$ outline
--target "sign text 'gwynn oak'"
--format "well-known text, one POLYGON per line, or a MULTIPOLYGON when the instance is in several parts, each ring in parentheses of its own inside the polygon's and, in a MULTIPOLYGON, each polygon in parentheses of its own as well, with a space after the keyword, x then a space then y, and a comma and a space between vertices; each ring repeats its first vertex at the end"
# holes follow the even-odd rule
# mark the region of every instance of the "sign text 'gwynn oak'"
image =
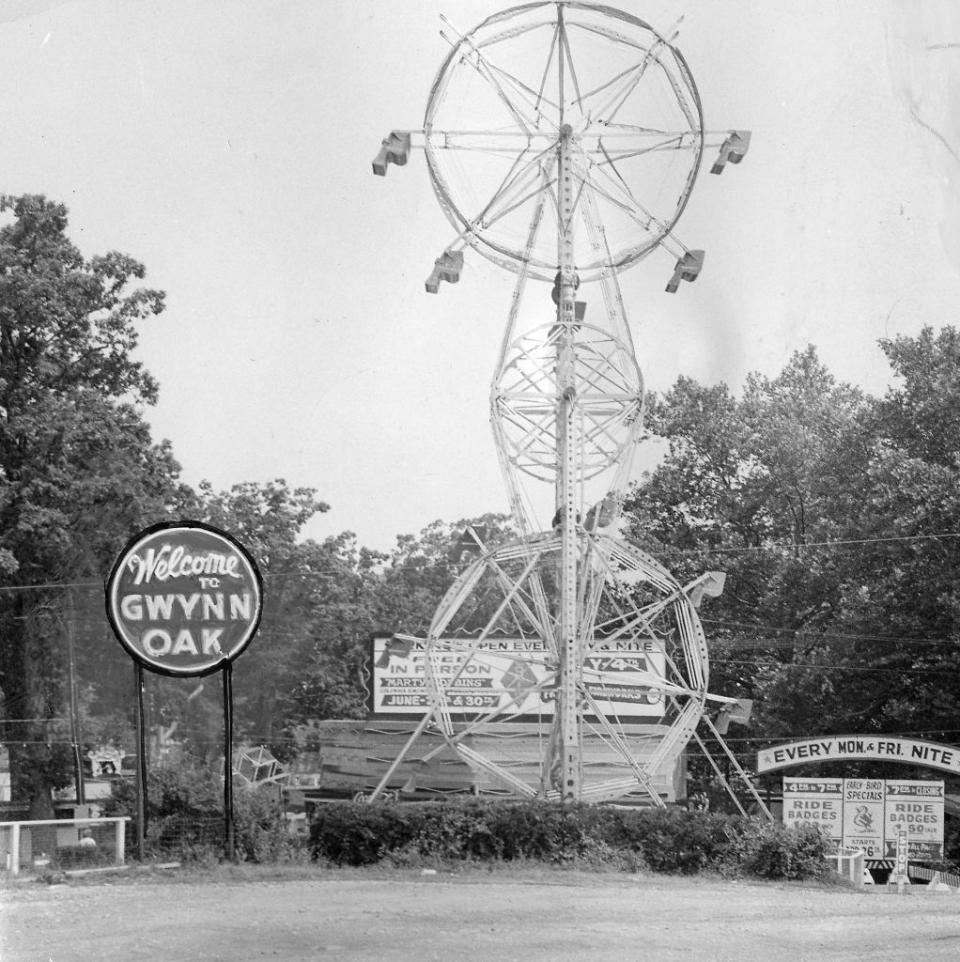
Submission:
POLYGON ((113 628, 122 645, 147 668, 165 674, 182 676, 205 675, 237 657, 251 640, 259 624, 262 607, 262 584, 256 565, 243 546, 222 531, 195 521, 155 526, 135 536, 120 555, 107 582, 107 611, 113 628))

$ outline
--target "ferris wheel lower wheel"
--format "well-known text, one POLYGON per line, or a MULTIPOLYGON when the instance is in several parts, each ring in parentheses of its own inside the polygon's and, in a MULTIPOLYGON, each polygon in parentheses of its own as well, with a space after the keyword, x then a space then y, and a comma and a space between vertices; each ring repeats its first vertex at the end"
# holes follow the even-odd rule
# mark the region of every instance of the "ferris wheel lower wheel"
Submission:
POLYGON ((700 98, 687 64, 670 42, 642 20, 612 8, 573 2, 532 3, 492 16, 468 33, 451 39, 452 49, 433 84, 424 119, 423 138, 432 184, 441 205, 463 241, 500 266, 551 281, 557 269, 556 236, 570 226, 560 223, 555 158, 562 129, 569 128, 576 194, 594 206, 606 236, 601 251, 584 239, 578 241, 574 259, 582 281, 596 279, 604 269, 622 269, 639 260, 666 239, 685 206, 700 166, 704 142, 700 98), (530 213, 546 196, 548 204, 534 244, 528 244, 530 213))
MULTIPOLYGON (((497 786, 522 795, 558 798, 555 700, 561 668, 560 624, 554 595, 561 555, 561 537, 543 536, 502 545, 474 561, 455 582, 437 610, 426 643, 427 684, 436 723, 459 757, 497 786)), ((578 609, 578 636, 581 652, 578 680, 578 724, 585 743, 581 800, 602 800, 637 793, 658 803, 670 768, 694 732, 706 704, 709 671, 707 649, 699 618, 687 593, 658 562, 627 542, 581 530, 579 537, 583 592, 578 609)))

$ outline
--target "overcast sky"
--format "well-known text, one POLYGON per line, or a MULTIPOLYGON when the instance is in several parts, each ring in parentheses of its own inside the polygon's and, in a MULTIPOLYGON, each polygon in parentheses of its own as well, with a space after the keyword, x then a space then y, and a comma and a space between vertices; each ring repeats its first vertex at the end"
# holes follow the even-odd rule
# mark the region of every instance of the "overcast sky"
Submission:
MULTIPOLYGON (((308 529, 315 538, 350 529, 369 547, 389 548, 397 534, 507 506, 486 414, 487 398, 514 279, 470 252, 461 282, 429 296, 422 283, 453 232, 434 199, 422 154, 381 180, 369 168, 382 138, 393 128, 420 128, 431 80, 449 48, 439 34, 441 12, 462 32, 509 4, 484 0, 73 0, 0 0, 0 192, 41 192, 71 208, 71 236, 87 256, 117 248, 145 262, 149 284, 166 290, 168 310, 143 328, 139 355, 161 383, 161 402, 148 414, 157 438, 169 438, 191 484, 207 478, 217 487, 278 477, 316 488, 332 509, 308 529)), ((753 130, 749 157, 719 177, 702 174, 676 232, 687 246, 708 251, 704 273, 673 296, 663 292, 673 259, 654 253, 622 277, 627 309, 647 387, 663 391, 681 374, 739 387, 748 371, 776 374, 794 351, 813 343, 835 375, 880 393, 890 380, 877 338, 960 322, 960 8, 952 1, 810 0, 621 0, 621 6, 665 31, 685 13, 678 40, 699 88, 708 127, 753 130)))

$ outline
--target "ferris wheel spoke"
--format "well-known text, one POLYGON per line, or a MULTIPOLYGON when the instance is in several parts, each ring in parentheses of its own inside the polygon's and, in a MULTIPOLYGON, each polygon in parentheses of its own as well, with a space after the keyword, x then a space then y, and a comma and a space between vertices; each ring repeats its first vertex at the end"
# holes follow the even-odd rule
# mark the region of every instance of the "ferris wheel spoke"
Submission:
POLYGON ((624 212, 646 232, 650 232, 654 227, 666 234, 669 226, 656 216, 634 197, 624 183, 610 179, 611 186, 615 188, 626 188, 628 193, 625 200, 617 197, 613 192, 601 188, 593 179, 588 177, 583 181, 597 198, 601 198, 624 212))
MULTIPOLYGON (((584 182, 589 182, 593 192, 599 196, 604 194, 594 183, 589 171, 594 170, 610 182, 611 186, 626 198, 626 206, 622 203, 617 205, 629 213, 632 219, 636 219, 636 210, 641 210, 647 218, 647 223, 643 226, 645 231, 649 231, 652 223, 657 223, 658 228, 665 231, 666 225, 656 221, 653 214, 640 203, 615 164, 601 144, 601 148, 616 179, 610 177, 609 171, 604 167, 590 164, 588 159, 588 167, 584 177, 584 182)), ((596 213, 592 197, 587 217, 591 223, 596 213)), ((612 195, 605 195, 610 202, 618 204, 612 195)))
POLYGON ((562 111, 562 105, 546 96, 546 86, 554 56, 558 51, 558 40, 560 33, 559 21, 554 27, 553 34, 538 89, 534 90, 513 74, 490 63, 491 69, 497 71, 505 81, 515 87, 520 94, 528 101, 534 110, 537 117, 546 120, 546 116, 542 110, 541 105, 546 104, 556 112, 557 119, 552 125, 552 131, 555 137, 559 130, 559 118, 562 111))
POLYGON ((555 392, 555 380, 552 372, 539 367, 532 371, 516 370, 512 372, 514 376, 505 384, 506 377, 501 380, 501 386, 497 393, 497 398, 505 402, 550 406, 555 392))
MULTIPOLYGON (((574 104, 582 110, 583 102, 587 99, 596 96, 609 88, 613 85, 618 83, 638 68, 634 65, 625 69, 602 84, 596 87, 584 94, 580 94, 574 104)), ((608 122, 602 119, 597 119, 591 118, 591 123, 598 123, 603 124, 608 122)))
MULTIPOLYGON (((605 158, 606 163, 600 164, 586 157, 587 167, 581 174, 584 182, 589 184, 596 194, 605 196, 608 201, 642 211, 652 222, 656 222, 654 216, 638 199, 617 166, 606 150, 605 146, 601 142, 600 150, 605 158), (595 173, 609 185, 609 189, 620 194, 622 199, 618 202, 612 193, 604 193, 602 189, 594 180, 593 173, 595 173)), ((658 226, 667 226, 659 222, 658 226)))
POLYGON ((519 150, 525 152, 536 148, 539 157, 544 152, 555 147, 557 134, 537 131, 529 132, 505 129, 471 130, 441 130, 430 128, 423 136, 423 146, 429 146, 431 150, 470 151, 514 157, 519 150))
POLYGON ((656 635, 651 624, 675 602, 681 591, 679 590, 641 608, 632 605, 621 612, 619 619, 614 619, 612 623, 619 621, 619 627, 606 637, 611 640, 621 637, 626 634, 641 631, 647 632, 652 635, 656 635))
POLYGON ((559 125, 556 121, 552 121, 543 111, 542 107, 543 103, 560 113, 560 106, 546 96, 544 88, 547 68, 539 90, 535 90, 513 74, 492 65, 491 69, 496 72, 501 79, 514 90, 517 95, 534 111, 537 119, 534 125, 537 131, 540 132, 541 124, 545 123, 555 137, 559 129, 559 125))
POLYGON ((639 62, 622 71, 609 81, 592 91, 587 97, 592 97, 604 91, 608 93, 595 109, 588 109, 587 115, 591 122, 610 124, 620 110, 642 81, 651 63, 657 60, 654 51, 658 45, 653 45, 639 62))
POLYGON ((578 366, 578 377, 581 383, 578 393, 585 393, 588 388, 597 391, 601 397, 616 396, 618 392, 629 391, 631 386, 625 372, 614 364, 610 359, 605 357, 599 364, 593 364, 585 363, 578 366))
POLYGON ((538 446, 543 445, 542 450, 549 452, 556 438, 556 426, 555 417, 544 415, 536 418, 536 410, 529 408, 523 411, 518 411, 514 408, 510 413, 514 416, 508 419, 514 426, 520 430, 524 439, 524 443, 516 443, 515 450, 518 455, 531 454, 542 449, 538 446))
POLYGON ((580 391, 594 390, 600 392, 611 390, 615 392, 629 390, 632 383, 628 373, 632 369, 623 367, 617 364, 618 355, 627 363, 622 347, 614 342, 609 342, 587 354, 577 366, 577 376, 581 383, 580 391), (602 348, 606 348, 608 353, 602 353, 602 348))
POLYGON ((515 411, 511 411, 512 416, 505 419, 513 424, 522 434, 526 441, 522 444, 518 443, 514 444, 516 456, 529 455, 533 457, 532 452, 536 449, 538 444, 542 444, 544 456, 548 456, 552 453, 556 435, 555 419, 553 416, 537 419, 515 411))
MULTIPOLYGON (((553 32, 549 49, 543 72, 541 76, 539 88, 535 105, 539 112, 541 102, 549 102, 545 96, 546 86, 554 56, 558 48, 559 28, 559 22, 554 25, 553 32)), ((551 103, 551 104, 557 112, 558 119, 561 111, 559 104, 551 103)))
POLYGON ((548 395, 551 401, 555 392, 555 373, 545 365, 537 363, 534 359, 522 358, 532 362, 522 367, 516 365, 506 372, 501 380, 506 380, 508 375, 512 375, 508 385, 503 388, 501 396, 521 398, 533 396, 542 398, 548 395))
POLYGON ((590 725, 591 729, 603 731, 610 740, 610 743, 625 761, 638 781, 651 795, 655 794, 651 789, 649 776, 637 761, 633 753, 623 737, 622 733, 613 724, 605 712, 601 711, 597 702, 586 686, 580 686, 580 692, 596 719, 596 723, 590 725))
POLYGON ((576 103, 580 102, 580 87, 574 63, 562 7, 558 7, 558 18, 557 22, 559 37, 558 66, 560 72, 561 88, 561 100, 563 100, 563 61, 565 57, 570 70, 570 74, 576 96, 576 103))
POLYGON ((555 391, 555 381, 551 372, 538 368, 532 375, 522 371, 515 371, 517 376, 509 385, 505 386, 498 391, 497 397, 503 401, 512 403, 519 402, 552 408, 553 395, 555 391))
POLYGON ((584 444, 592 444, 597 452, 615 451, 622 447, 623 441, 614 435, 613 430, 621 425, 627 412, 622 410, 602 421, 594 419, 594 425, 593 430, 584 433, 584 444), (606 447, 601 443, 604 439, 609 443, 606 447))
MULTIPOLYGON (((596 126, 602 128, 602 132, 598 132, 592 127, 578 138, 582 144, 591 142, 593 138, 609 143, 624 140, 636 139, 641 142, 655 137, 667 140, 680 137, 689 137, 694 143, 698 143, 702 132, 694 127, 653 127, 630 123, 601 121, 597 121, 596 126)), ((518 137, 526 136, 518 133, 518 137)), ((493 130, 493 134, 499 133, 493 130)))
POLYGON ((468 232, 488 229, 531 201, 542 196, 551 196, 553 180, 547 182, 541 177, 541 184, 531 190, 528 184, 523 185, 528 191, 517 198, 517 182, 508 186, 515 190, 512 195, 505 189, 496 194, 482 211, 469 221, 468 232), (500 207, 496 206, 498 201, 508 205, 500 207))
MULTIPOLYGON (((491 87, 515 121, 525 132, 529 132, 531 128, 536 128, 537 124, 530 118, 523 115, 518 107, 507 95, 495 76, 495 70, 489 60, 474 43, 470 37, 461 35, 458 44, 466 46, 473 55, 473 59, 467 55, 463 56, 462 62, 471 66, 491 87)), ((441 18, 450 26, 445 17, 441 18)))
POLYGON ((512 165, 503 178, 499 186, 481 212, 470 220, 470 225, 488 227, 510 211, 521 205, 544 190, 542 174, 545 152, 539 152, 529 159, 526 163, 522 163, 527 151, 522 151, 515 159, 512 165), (502 211, 498 209, 498 205, 513 202, 517 194, 527 190, 521 199, 502 211), (531 184, 536 181, 541 181, 540 186, 531 191, 531 184), (496 210, 496 217, 489 217, 496 210))
MULTIPOLYGON (((560 114, 562 106, 546 96, 546 81, 557 43, 557 32, 555 29, 539 90, 535 90, 513 73, 499 66, 490 58, 486 56, 481 47, 488 47, 501 40, 519 35, 524 31, 509 31, 489 39, 480 46, 474 43, 471 38, 460 35, 460 43, 468 46, 476 61, 464 56, 464 62, 470 64, 483 79, 487 81, 504 104, 517 124, 528 134, 532 129, 539 131, 541 122, 546 121, 552 128, 554 135, 559 131, 559 120, 553 121, 542 111, 542 104, 546 104, 560 114), (519 103, 511 99, 504 85, 510 88, 519 99, 519 103), (534 117, 527 116, 523 110, 524 106, 534 111, 534 117)), ((442 17, 449 27, 449 21, 442 17)))
POLYGON ((610 142, 615 138, 605 135, 597 138, 595 147, 584 147, 585 138, 581 138, 580 145, 591 166, 598 168, 606 166, 615 167, 619 163, 648 155, 699 149, 699 138, 695 133, 688 131, 671 132, 665 131, 656 135, 662 139, 651 143, 652 134, 645 138, 644 142, 635 146, 622 145, 623 138, 617 138, 620 142, 615 146, 610 142))
MULTIPOLYGON (((520 597, 519 603, 522 611, 536 625, 540 625, 540 619, 525 603, 521 593, 521 586, 528 579, 538 563, 540 558, 539 553, 534 553, 530 558, 519 579, 515 581, 498 565, 494 564, 494 568, 498 581, 507 592, 503 601, 488 623, 484 633, 488 633, 494 629, 501 614, 511 603, 514 598, 520 597)), ((541 624, 541 634, 543 629, 541 624)))

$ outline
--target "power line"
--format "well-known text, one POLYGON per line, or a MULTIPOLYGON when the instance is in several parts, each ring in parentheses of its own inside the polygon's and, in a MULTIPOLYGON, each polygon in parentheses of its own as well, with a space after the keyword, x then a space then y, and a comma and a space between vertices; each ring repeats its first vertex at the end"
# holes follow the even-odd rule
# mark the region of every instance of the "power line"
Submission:
POLYGON ((771 663, 759 661, 717 658, 711 660, 711 664, 724 664, 748 666, 773 667, 778 669, 793 668, 802 668, 857 672, 895 673, 901 676, 922 675, 944 675, 944 668, 935 669, 895 667, 880 667, 841 665, 836 663, 793 662, 785 663, 771 663))
POLYGON ((22 591, 35 591, 56 589, 79 588, 87 588, 96 587, 103 588, 103 582, 87 582, 59 583, 61 582, 11 586, 0 586, 0 592, 11 593, 22 591))
MULTIPOLYGON (((701 618, 702 623, 741 630, 791 635, 794 640, 806 640, 810 641, 825 640, 884 642, 894 642, 904 644, 926 645, 931 644, 958 644, 958 639, 909 637, 886 635, 864 635, 835 632, 810 632, 803 629, 794 629, 749 623, 729 622, 716 619, 701 618)), ((764 645, 763 639, 757 639, 755 643, 743 647, 776 647, 778 643, 764 645)))
MULTIPOLYGON (((960 532, 942 532, 929 534, 892 536, 856 539, 840 539, 828 541, 797 543, 775 543, 767 545, 752 545, 721 547, 700 546, 692 549, 678 549, 671 553, 685 556, 693 556, 705 554, 724 554, 753 553, 767 551, 790 551, 802 549, 859 546, 875 544, 910 542, 960 538, 960 532)), ((78 582, 53 582, 0 587, 0 592, 9 592, 75 588, 103 588, 103 581, 82 581, 78 582)), ((438 559, 432 564, 425 564, 422 568, 443 567, 453 570, 465 569, 469 564, 453 564, 443 559, 438 559)), ((264 574, 264 581, 282 578, 287 580, 295 576, 292 572, 279 572, 274 574, 268 572, 264 574)), ((391 570, 403 574, 403 567, 391 570)), ((666 545, 664 551, 672 550, 666 545)))
POLYGON ((841 539, 829 541, 794 543, 777 543, 766 545, 748 545, 736 547, 713 547, 705 546, 692 549, 679 550, 675 553, 686 556, 705 554, 747 553, 766 551, 792 551, 811 548, 856 546, 877 544, 960 538, 960 532, 944 532, 940 533, 917 535, 891 536, 877 538, 851 539, 841 539))

